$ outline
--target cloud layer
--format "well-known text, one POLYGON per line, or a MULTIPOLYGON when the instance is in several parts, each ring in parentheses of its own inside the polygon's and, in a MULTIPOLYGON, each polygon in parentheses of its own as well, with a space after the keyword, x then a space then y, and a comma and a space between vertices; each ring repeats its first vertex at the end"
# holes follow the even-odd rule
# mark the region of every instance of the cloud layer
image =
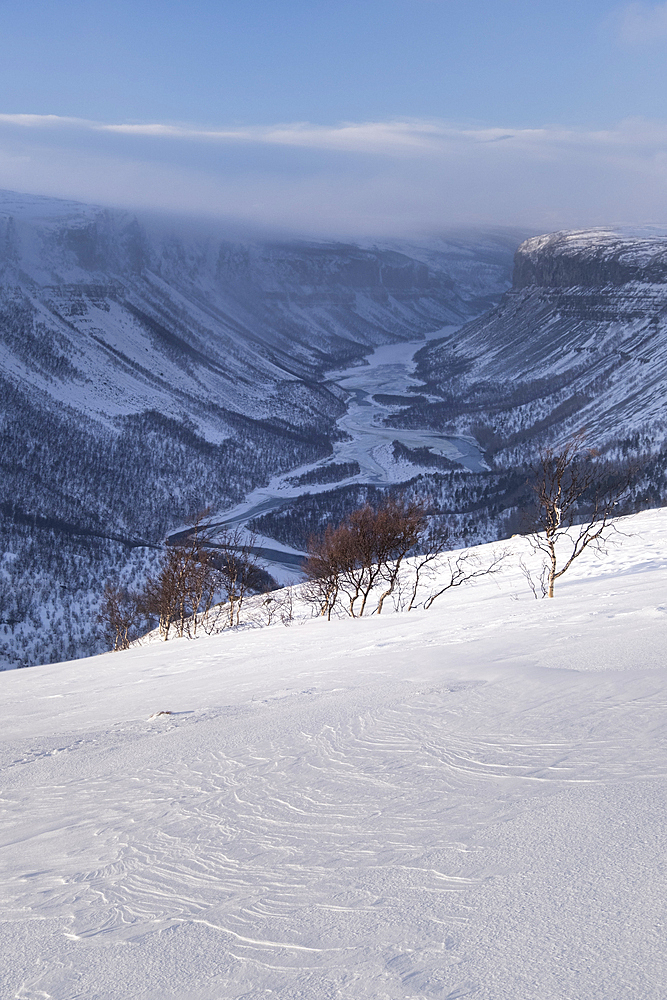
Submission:
POLYGON ((148 123, 108 123, 46 115, 0 114, 0 187, 134 208, 163 209, 204 214, 321 235, 384 235, 422 232, 463 225, 519 225, 545 229, 603 224, 661 222, 667 219, 667 123, 627 120, 610 129, 586 131, 555 126, 525 129, 456 126, 439 121, 352 122, 329 126, 297 123, 250 127, 209 128, 188 124, 148 123))

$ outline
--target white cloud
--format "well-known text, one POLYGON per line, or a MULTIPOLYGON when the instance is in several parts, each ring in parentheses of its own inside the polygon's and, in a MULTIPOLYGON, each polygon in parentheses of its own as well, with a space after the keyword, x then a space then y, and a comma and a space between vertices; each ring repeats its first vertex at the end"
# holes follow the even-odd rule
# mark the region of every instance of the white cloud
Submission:
POLYGON ((344 122, 337 125, 313 125, 307 121, 278 125, 260 125, 231 128, 205 128, 192 125, 172 125, 160 123, 128 123, 112 124, 56 115, 30 115, 0 114, 0 125, 15 125, 36 131, 62 129, 149 139, 180 140, 193 143, 203 142, 293 147, 395 156, 403 152, 420 157, 427 153, 442 156, 453 150, 502 142, 526 149, 566 148, 635 149, 643 145, 667 142, 667 123, 629 119, 610 129, 588 130, 551 126, 537 129, 479 128, 452 125, 439 121, 344 122))
POLYGON ((619 10, 617 16, 617 25, 620 38, 623 42, 633 45, 641 45, 667 41, 667 2, 655 4, 635 2, 619 10))
POLYGON ((667 123, 629 120, 607 130, 584 130, 553 126, 536 129, 475 128, 434 121, 368 122, 321 126, 304 123, 228 128, 206 128, 185 124, 104 123, 46 115, 4 115, 0 115, 0 187, 137 208, 170 209, 231 217, 258 225, 274 225, 313 233, 337 235, 406 233, 457 225, 488 223, 552 228, 620 223, 663 222, 667 217, 667 123))
POLYGON ((96 123, 82 119, 53 115, 21 114, 10 114, 0 113, 0 123, 20 126, 26 128, 61 128, 64 126, 72 126, 84 128, 96 127, 96 123))
POLYGON ((50 115, 0 114, 0 125, 15 125, 38 132, 42 130, 75 130, 142 138, 237 144, 276 145, 325 150, 339 150, 352 153, 375 153, 392 156, 405 152, 417 156, 427 153, 442 155, 452 150, 501 142, 536 150, 540 148, 635 148, 639 145, 667 142, 667 123, 629 119, 610 129, 588 130, 553 126, 537 129, 511 129, 500 127, 477 128, 452 125, 439 121, 400 120, 385 122, 342 123, 334 126, 320 126, 305 122, 263 126, 248 126, 232 128, 206 128, 189 125, 154 123, 108 123, 50 115))
POLYGON ((333 126, 320 126, 307 123, 298 123, 218 129, 174 124, 152 123, 123 123, 113 124, 49 115, 0 114, 0 124, 15 125, 35 129, 77 129, 142 138, 273 145, 278 145, 328 150, 396 155, 402 151, 414 153, 439 150, 445 144, 458 141, 484 142, 512 137, 505 130, 491 129, 479 131, 448 127, 439 122, 411 121, 344 123, 333 126))

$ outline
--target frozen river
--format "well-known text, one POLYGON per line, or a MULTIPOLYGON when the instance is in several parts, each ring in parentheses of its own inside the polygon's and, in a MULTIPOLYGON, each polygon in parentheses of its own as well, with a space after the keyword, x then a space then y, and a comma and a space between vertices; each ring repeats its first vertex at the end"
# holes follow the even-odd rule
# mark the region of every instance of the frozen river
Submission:
MULTIPOLYGON (((335 443, 333 456, 274 477, 267 485, 254 489, 243 502, 220 514, 219 525, 230 527, 242 526, 255 517, 280 508, 287 502, 307 493, 323 493, 343 485, 358 483, 385 485, 404 481, 414 474, 393 459, 393 442, 397 440, 409 448, 428 448, 434 453, 458 462, 472 472, 487 468, 482 453, 473 438, 446 436, 430 430, 404 430, 385 426, 383 420, 399 407, 376 402, 373 395, 409 395, 412 387, 418 388, 423 384, 414 376, 415 366, 414 355, 426 342, 420 340, 381 346, 373 351, 362 364, 328 373, 327 382, 336 384, 349 394, 347 410, 336 425, 350 437, 335 443), (358 462, 360 473, 333 483, 294 486, 294 480, 308 472, 334 464, 358 462)), ((270 565, 270 571, 281 581, 293 577, 300 561, 299 554, 268 539, 261 539, 262 553, 270 565)), ((432 336, 441 336, 450 330, 442 330, 432 336)))
POLYGON ((487 468, 482 454, 472 438, 453 437, 427 430, 405 430, 385 426, 383 420, 399 407, 379 403, 372 397, 377 394, 409 396, 414 387, 418 388, 423 384, 413 375, 415 367, 414 354, 426 343, 422 340, 378 347, 367 359, 367 364, 330 373, 329 379, 351 393, 347 411, 337 422, 338 427, 349 434, 352 440, 340 442, 336 445, 334 457, 321 464, 357 460, 362 471, 355 479, 362 482, 380 484, 395 482, 397 471, 391 457, 391 444, 397 440, 411 449, 427 447, 434 453, 458 462, 473 472, 487 468))

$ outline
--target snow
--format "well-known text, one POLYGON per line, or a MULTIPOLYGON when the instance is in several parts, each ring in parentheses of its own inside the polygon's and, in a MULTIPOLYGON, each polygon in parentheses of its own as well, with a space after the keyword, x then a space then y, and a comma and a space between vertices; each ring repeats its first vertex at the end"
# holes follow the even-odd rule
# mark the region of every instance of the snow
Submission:
POLYGON ((532 237, 523 243, 527 252, 539 251, 557 241, 568 247, 569 251, 585 255, 592 250, 608 249, 615 250, 621 242, 627 243, 633 261, 646 263, 656 256, 664 254, 664 241, 667 236, 667 225, 648 225, 638 227, 627 226, 590 228, 581 230, 568 230, 532 237))
POLYGON ((424 347, 426 341, 454 334, 458 327, 450 326, 436 331, 425 340, 380 346, 367 357, 368 364, 329 373, 329 378, 347 391, 357 395, 348 404, 347 412, 337 421, 337 426, 353 440, 336 442, 333 461, 357 460, 362 470, 362 481, 377 483, 401 482, 423 470, 416 466, 406 471, 404 463, 396 463, 391 457, 391 443, 396 440, 410 448, 428 447, 434 453, 459 462, 473 472, 487 468, 482 453, 472 437, 453 437, 422 429, 408 430, 383 426, 383 419, 400 408, 395 405, 378 403, 372 394, 405 394, 408 401, 410 389, 421 387, 424 383, 413 375, 416 367, 414 354, 424 347))
MULTIPOLYGON (((210 441, 226 440, 234 433, 210 404, 258 419, 279 419, 303 426, 327 400, 309 383, 326 357, 346 356, 345 344, 355 352, 397 336, 416 336, 445 322, 475 315, 506 288, 511 256, 519 235, 472 234, 462 247, 455 242, 428 253, 434 284, 415 283, 410 294, 394 289, 379 297, 372 267, 367 285, 353 281, 345 268, 356 260, 372 260, 379 276, 386 253, 356 247, 296 241, 275 243, 275 234, 258 239, 240 235, 225 225, 149 215, 140 222, 128 212, 0 190, 0 268, 4 293, 32 309, 49 355, 69 360, 76 371, 64 368, 55 376, 11 342, 0 346, 2 367, 11 382, 37 394, 46 406, 52 399, 112 428, 115 418, 154 409, 178 421, 189 418, 210 441), (449 277, 449 260, 460 279, 455 290, 449 277), (150 321, 174 337, 168 344, 150 321), (139 272, 133 249, 141 248, 142 267, 139 272), (335 286, 348 289, 342 299, 335 286)), ((411 282, 425 267, 416 260, 396 253, 411 282)))
POLYGON ((664 934, 666 885, 667 672, 665 667, 667 508, 629 518, 605 560, 583 557, 560 582, 554 601, 533 601, 517 566, 527 542, 515 537, 505 573, 443 596, 430 611, 357 620, 314 621, 148 646, 63 664, 2 673, 2 900, 0 996, 22 1000, 212 998, 498 998, 664 1000, 667 966, 664 934))
MULTIPOLYGON (((282 507, 290 500, 309 494, 325 494, 342 486, 357 483, 384 485, 403 483, 424 472, 424 467, 393 457, 393 442, 398 441, 409 448, 429 448, 434 455, 447 457, 473 472, 488 468, 475 439, 469 436, 454 437, 423 429, 409 430, 384 426, 384 418, 400 409, 398 405, 378 403, 374 398, 373 393, 404 394, 423 383, 413 375, 416 365, 414 355, 431 339, 455 332, 456 327, 443 327, 424 339, 380 346, 369 354, 364 363, 327 373, 329 383, 334 383, 350 394, 346 411, 335 423, 346 436, 335 443, 330 456, 274 476, 267 484, 254 488, 243 501, 233 507, 215 514, 215 520, 228 527, 238 527, 265 513, 282 507), (332 482, 295 485, 294 481, 306 473, 335 463, 358 462, 360 473, 332 482)), ((301 577, 293 562, 284 565, 273 559, 266 559, 266 566, 276 580, 285 584, 301 577)), ((258 545, 297 557, 304 553, 261 535, 258 545)))

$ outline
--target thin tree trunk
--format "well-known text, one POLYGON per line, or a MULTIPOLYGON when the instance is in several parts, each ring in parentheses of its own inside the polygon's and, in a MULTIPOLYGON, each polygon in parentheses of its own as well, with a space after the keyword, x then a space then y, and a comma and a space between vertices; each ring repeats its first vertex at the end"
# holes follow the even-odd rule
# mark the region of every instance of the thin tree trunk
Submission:
POLYGON ((554 587, 556 575, 556 568, 557 564, 556 560, 555 545, 551 542, 549 543, 550 553, 550 566, 548 582, 548 598, 554 598, 554 587))

